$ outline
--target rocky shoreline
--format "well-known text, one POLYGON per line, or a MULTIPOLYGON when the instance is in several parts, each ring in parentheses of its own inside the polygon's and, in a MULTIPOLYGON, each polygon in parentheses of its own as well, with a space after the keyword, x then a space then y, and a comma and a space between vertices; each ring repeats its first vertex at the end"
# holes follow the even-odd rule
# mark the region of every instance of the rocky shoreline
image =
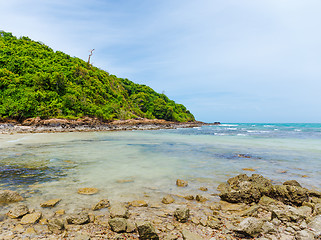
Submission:
MULTIPOLYGON (((0 190, 0 202, 3 208, 7 209, 6 214, 0 214, 0 239, 74 239, 78 240, 99 239, 135 239, 196 240, 243 239, 298 240, 321 239, 321 192, 304 188, 295 180, 286 181, 281 185, 272 185, 271 180, 257 174, 250 176, 241 174, 218 186, 220 200, 212 201, 206 198, 207 187, 199 188, 205 195, 165 195, 156 202, 149 202, 143 199, 138 199, 127 203, 111 202, 107 199, 102 199, 90 208, 84 208, 78 212, 68 212, 64 209, 59 208, 59 204, 64 199, 52 199, 39 203, 39 207, 32 209, 28 209, 28 199, 24 199, 17 191, 0 190)), ((84 194, 89 195, 97 193, 98 189, 92 188, 82 188, 75 194, 84 194)), ((177 179, 176 187, 189 188, 188 182, 177 179)))
POLYGON ((119 120, 108 122, 103 122, 96 118, 91 118, 87 117, 80 119, 75 120, 65 119, 51 119, 29 118, 21 122, 15 120, 5 119, 0 119, 0 134, 27 133, 37 133, 60 132, 79 132, 102 131, 111 131, 134 130, 154 130, 165 129, 186 128, 197 127, 207 125, 216 125, 221 123, 217 122, 211 124, 198 121, 190 122, 172 122, 164 120, 139 118, 135 119, 125 120, 119 120))

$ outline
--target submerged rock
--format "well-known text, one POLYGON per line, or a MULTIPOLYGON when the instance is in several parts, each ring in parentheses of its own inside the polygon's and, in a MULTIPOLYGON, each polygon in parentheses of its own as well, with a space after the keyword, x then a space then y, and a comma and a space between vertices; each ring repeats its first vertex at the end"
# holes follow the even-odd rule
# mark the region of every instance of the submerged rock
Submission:
POLYGON ((162 203, 166 204, 170 204, 174 202, 175 201, 173 197, 171 195, 167 195, 163 197, 162 202, 162 203))
POLYGON ((21 217, 29 213, 29 211, 28 207, 24 204, 20 204, 16 206, 11 209, 7 214, 9 217, 14 219, 17 218, 21 217))
POLYGON ((34 212, 36 213, 27 214, 23 216, 20 222, 22 224, 33 224, 37 222, 39 222, 37 221, 41 218, 42 214, 41 212, 34 212))
POLYGON ((108 199, 103 199, 101 200, 96 204, 92 207, 92 210, 97 211, 95 210, 99 210, 101 209, 110 207, 110 203, 108 199))
POLYGON ((24 199, 20 194, 14 191, 8 190, 0 190, 0 203, 9 203, 23 201, 24 199))
POLYGON ((76 191, 80 194, 87 195, 91 195, 96 194, 99 190, 96 188, 81 188, 76 191))
POLYGON ((177 179, 176 184, 178 187, 187 187, 188 186, 188 182, 180 179, 177 179))
POLYGON ((139 239, 144 240, 159 240, 159 238, 158 234, 157 234, 155 229, 150 222, 140 222, 142 223, 137 223, 137 225, 136 225, 139 235, 139 239))
POLYGON ((135 200, 131 202, 130 201, 129 205, 135 207, 147 207, 148 205, 148 203, 146 201, 142 200, 135 200))
POLYGON ((53 199, 49 200, 45 202, 40 204, 41 207, 46 208, 51 208, 53 207, 61 201, 61 199, 53 199))

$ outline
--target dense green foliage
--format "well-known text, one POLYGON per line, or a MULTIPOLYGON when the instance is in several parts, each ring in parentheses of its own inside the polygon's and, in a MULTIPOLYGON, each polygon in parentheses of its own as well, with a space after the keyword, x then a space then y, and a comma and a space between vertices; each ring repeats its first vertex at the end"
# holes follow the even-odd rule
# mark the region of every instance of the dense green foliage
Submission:
POLYGON ((97 117, 102 120, 127 119, 138 117, 153 118, 177 121, 195 121, 193 116, 182 104, 177 104, 164 95, 157 93, 148 86, 136 84, 126 79, 119 78, 95 67, 78 58, 72 57, 60 51, 55 52, 50 48, 42 43, 33 41, 27 37, 16 38, 10 33, 0 31, 0 117, 14 118, 20 120, 31 117, 52 118, 78 118, 87 116, 92 117, 97 117))

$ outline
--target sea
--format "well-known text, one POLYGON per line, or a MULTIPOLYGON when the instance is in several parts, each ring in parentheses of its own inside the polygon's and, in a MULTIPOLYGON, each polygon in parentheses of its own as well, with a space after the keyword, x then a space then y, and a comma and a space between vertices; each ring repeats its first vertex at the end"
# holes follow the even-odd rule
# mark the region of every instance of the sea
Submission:
POLYGON ((304 187, 312 189, 321 190, 321 124, 277 123, 230 123, 226 124, 189 128, 156 130, 52 133, 4 134, 0 135, 0 190, 8 189, 18 191, 35 207, 41 202, 55 198, 61 198, 60 208, 74 210, 88 207, 101 199, 107 198, 111 201, 121 201, 125 202, 140 199, 144 199, 150 202, 160 202, 161 197, 167 194, 178 196, 202 194, 210 200, 219 201, 217 186, 230 178, 239 174, 260 174, 272 180, 273 184, 280 184, 287 180, 296 180, 304 187), (86 187, 98 188, 99 192, 94 195, 83 195, 77 194, 77 189, 86 187), (177 188, 176 183, 177 178, 188 181, 188 186, 184 188, 177 188), (207 193, 199 190, 200 186, 208 188, 207 193))

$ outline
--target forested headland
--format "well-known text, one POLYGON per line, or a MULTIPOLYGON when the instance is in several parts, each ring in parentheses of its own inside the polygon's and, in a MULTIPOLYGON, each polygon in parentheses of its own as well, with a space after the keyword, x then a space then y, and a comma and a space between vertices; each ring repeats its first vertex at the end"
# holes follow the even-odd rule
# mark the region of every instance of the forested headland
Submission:
POLYGON ((97 118, 102 121, 109 121, 120 119, 146 118, 151 119, 161 119, 178 122, 184 122, 195 121, 194 116, 181 104, 177 104, 164 94, 157 93, 151 88, 145 85, 136 84, 127 79, 119 78, 76 57, 72 57, 60 51, 55 51, 41 42, 34 41, 27 37, 18 38, 7 32, 0 31, 0 118, 7 119, 14 119, 20 121, 29 118, 39 117, 43 119, 55 118, 76 119, 87 117, 97 118))

